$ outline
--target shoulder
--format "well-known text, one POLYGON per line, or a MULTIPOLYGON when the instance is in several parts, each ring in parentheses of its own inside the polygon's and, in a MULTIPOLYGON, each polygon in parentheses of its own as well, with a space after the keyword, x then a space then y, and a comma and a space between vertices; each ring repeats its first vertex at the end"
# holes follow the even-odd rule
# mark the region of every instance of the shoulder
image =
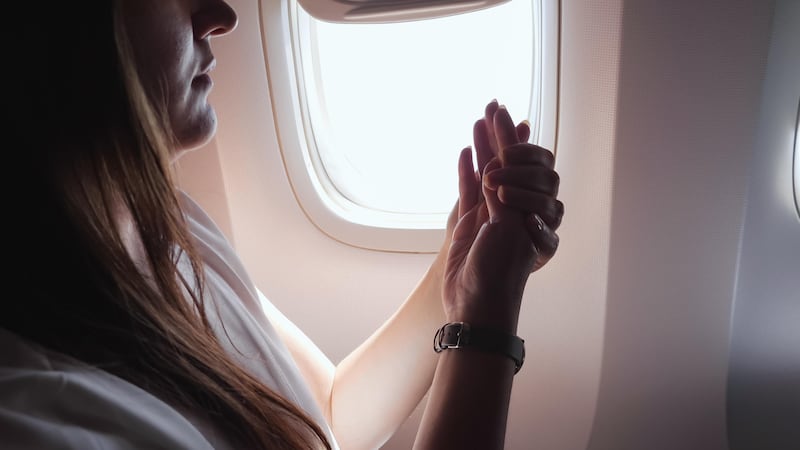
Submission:
POLYGON ((240 279, 247 284, 252 283, 232 244, 212 219, 200 205, 186 193, 178 190, 181 207, 189 230, 193 238, 197 249, 207 267, 227 279, 233 278, 240 279))
POLYGON ((202 207, 200 204, 183 191, 178 190, 178 198, 189 229, 195 237, 204 241, 208 241, 216 246, 229 247, 231 246, 221 230, 210 216, 202 207))
POLYGON ((0 328, 0 424, 4 449, 106 449, 165 448, 182 449, 211 447, 199 431, 185 418, 173 408, 140 388, 107 372, 85 365, 66 356, 51 352, 0 328))

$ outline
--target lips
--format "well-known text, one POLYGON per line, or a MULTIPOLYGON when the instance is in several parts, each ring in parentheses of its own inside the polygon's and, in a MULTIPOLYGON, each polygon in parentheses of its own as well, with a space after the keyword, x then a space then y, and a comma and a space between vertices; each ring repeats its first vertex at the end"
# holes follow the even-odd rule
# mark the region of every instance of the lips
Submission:
POLYGON ((208 74, 201 74, 194 78, 192 82, 193 86, 202 88, 206 89, 210 89, 213 85, 213 81, 208 74))
POLYGON ((209 74, 216 66, 216 60, 212 58, 206 63, 202 65, 202 69, 198 75, 192 80, 192 85, 204 88, 209 89, 213 86, 213 81, 209 75, 209 74))

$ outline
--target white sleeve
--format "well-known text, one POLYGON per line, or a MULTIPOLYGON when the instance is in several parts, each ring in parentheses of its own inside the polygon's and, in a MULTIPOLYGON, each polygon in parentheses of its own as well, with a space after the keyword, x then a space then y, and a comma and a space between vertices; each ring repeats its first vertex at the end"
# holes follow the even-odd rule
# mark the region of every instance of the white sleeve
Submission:
POLYGON ((132 384, 107 372, 86 366, 59 355, 44 351, 0 329, 0 449, 126 450, 131 449, 212 450, 213 448, 197 428, 179 412, 161 400, 132 384))

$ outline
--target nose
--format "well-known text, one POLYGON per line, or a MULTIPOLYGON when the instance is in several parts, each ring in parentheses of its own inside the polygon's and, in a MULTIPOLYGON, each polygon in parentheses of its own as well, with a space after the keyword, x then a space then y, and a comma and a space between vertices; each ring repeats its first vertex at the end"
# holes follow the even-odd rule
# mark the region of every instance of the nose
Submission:
POLYGON ((214 36, 219 36, 227 34, 234 30, 238 23, 238 16, 232 7, 226 2, 222 0, 209 0, 202 3, 201 7, 192 15, 192 19, 195 37, 199 40, 214 36))

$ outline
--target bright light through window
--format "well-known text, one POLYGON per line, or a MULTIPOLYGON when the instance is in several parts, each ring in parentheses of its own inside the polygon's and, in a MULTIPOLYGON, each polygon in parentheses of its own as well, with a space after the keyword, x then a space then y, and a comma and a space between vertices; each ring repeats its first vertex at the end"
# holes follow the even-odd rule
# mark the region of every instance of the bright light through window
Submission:
POLYGON ((351 202, 370 209, 395 213, 436 214, 449 212, 457 197, 457 155, 463 147, 472 144, 472 126, 492 97, 505 104, 516 121, 538 119, 530 116, 535 80, 534 68, 533 1, 513 0, 502 5, 475 12, 437 19, 391 24, 342 24, 317 21, 301 11, 298 18, 306 37, 300 40, 306 93, 308 112, 314 139, 324 171, 335 189, 351 202))

